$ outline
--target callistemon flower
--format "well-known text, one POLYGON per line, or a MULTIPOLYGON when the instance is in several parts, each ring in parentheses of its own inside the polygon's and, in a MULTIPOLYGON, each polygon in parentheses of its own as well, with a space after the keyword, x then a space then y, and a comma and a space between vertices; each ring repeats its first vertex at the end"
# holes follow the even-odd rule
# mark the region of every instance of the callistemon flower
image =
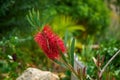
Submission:
POLYGON ((61 41, 63 40, 59 38, 51 29, 48 25, 46 25, 42 28, 44 29, 40 32, 39 32, 36 34, 34 39, 38 44, 47 56, 49 58, 55 60, 53 59, 58 59, 60 56, 60 49, 62 53, 65 53, 66 49, 66 48, 63 41, 61 41))

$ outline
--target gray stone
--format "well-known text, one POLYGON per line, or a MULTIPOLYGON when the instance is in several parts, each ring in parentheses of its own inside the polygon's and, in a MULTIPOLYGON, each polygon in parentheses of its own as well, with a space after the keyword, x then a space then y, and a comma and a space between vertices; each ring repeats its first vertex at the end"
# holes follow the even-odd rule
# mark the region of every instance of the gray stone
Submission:
POLYGON ((22 75, 21 75, 15 80, 59 80, 59 77, 55 74, 52 73, 48 71, 44 71, 34 68, 28 68, 28 69, 24 71, 22 75))

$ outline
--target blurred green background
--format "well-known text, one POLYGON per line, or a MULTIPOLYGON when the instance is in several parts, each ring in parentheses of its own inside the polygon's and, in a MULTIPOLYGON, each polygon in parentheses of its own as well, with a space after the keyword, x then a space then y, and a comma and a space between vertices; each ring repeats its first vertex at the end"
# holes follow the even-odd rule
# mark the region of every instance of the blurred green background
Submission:
MULTIPOLYGON (((103 65, 109 60, 118 49, 120 49, 120 31, 119 33, 120 27, 120 1, 118 0, 43 0, 28 0, 30 1, 22 0, 0 0, 0 79, 5 80, 15 80, 26 68, 30 67, 34 67, 38 68, 42 70, 47 70, 60 73, 63 70, 59 71, 55 71, 56 67, 54 69, 52 66, 53 63, 48 59, 46 57, 38 46, 34 41, 34 36, 36 32, 40 30, 43 25, 47 24, 51 25, 53 29, 60 37, 64 38, 66 30, 69 34, 69 39, 71 39, 71 37, 75 37, 77 42, 76 43, 76 53, 79 57, 81 61, 83 61, 88 68, 88 72, 93 78, 96 77, 96 68, 94 63, 92 59, 93 55, 96 58, 99 53, 100 57, 104 56, 105 60, 103 65), (90 47, 88 47, 92 45, 92 46, 96 45, 100 47, 98 49, 90 47), (85 46, 85 48, 82 47, 85 46)), ((116 80, 120 80, 120 55, 118 55, 108 68, 107 70, 110 76, 115 77, 116 80)), ((66 71, 65 75, 68 75, 67 71, 66 71)))

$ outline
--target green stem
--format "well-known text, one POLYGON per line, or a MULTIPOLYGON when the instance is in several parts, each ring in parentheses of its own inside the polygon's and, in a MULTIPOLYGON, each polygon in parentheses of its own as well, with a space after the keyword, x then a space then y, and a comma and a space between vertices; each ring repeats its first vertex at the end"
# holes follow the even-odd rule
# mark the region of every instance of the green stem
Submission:
POLYGON ((68 63, 67 63, 63 60, 62 60, 65 65, 74 75, 75 76, 79 79, 81 80, 81 79, 77 73, 72 66, 68 63))

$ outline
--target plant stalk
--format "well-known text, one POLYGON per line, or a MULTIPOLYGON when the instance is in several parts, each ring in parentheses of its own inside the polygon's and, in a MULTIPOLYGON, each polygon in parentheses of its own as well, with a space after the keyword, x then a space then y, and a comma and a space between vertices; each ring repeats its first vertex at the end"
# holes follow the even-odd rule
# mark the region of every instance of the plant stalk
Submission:
POLYGON ((100 73, 99 78, 101 78, 103 73, 107 67, 112 61, 113 60, 114 60, 116 56, 120 53, 120 50, 118 50, 107 63, 103 68, 100 73))

